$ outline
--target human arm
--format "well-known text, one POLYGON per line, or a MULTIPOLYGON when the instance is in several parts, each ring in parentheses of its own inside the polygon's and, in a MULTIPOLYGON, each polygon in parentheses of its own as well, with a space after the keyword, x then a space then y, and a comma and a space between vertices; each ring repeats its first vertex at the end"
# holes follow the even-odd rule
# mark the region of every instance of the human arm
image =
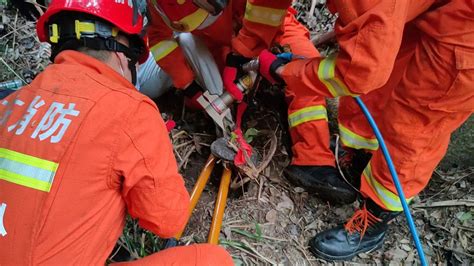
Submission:
POLYGON ((324 58, 311 58, 292 61, 277 71, 286 84, 291 84, 304 90, 310 90, 322 96, 334 97, 348 95, 364 94, 383 86, 387 81, 392 71, 396 56, 400 47, 408 10, 409 2, 403 1, 380 1, 371 4, 367 1, 354 2, 332 1, 335 10, 341 14, 336 23, 336 35, 340 49, 338 54, 334 54, 324 58))
POLYGON ((273 1, 275 0, 247 0, 244 15, 242 22, 242 27, 237 34, 232 40, 232 47, 234 51, 243 56, 248 58, 255 57, 264 49, 268 49, 272 44, 277 34, 281 29, 282 22, 291 4, 292 0, 273 1))
MULTIPOLYGON (((174 86, 179 89, 185 89, 194 79, 194 74, 187 62, 183 52, 178 43, 173 36, 173 32, 153 8, 149 8, 151 17, 151 22, 147 30, 147 32, 149 39, 149 44, 150 50, 159 66, 171 77, 174 86)), ((153 6, 150 3, 149 6, 153 6)))
POLYGON ((113 168, 123 177, 122 186, 122 195, 126 203, 129 214, 134 218, 138 219, 140 226, 164 238, 171 237, 183 228, 187 219, 189 204, 189 195, 184 185, 183 179, 178 172, 169 137, 163 121, 157 108, 150 100, 141 102, 135 110, 130 110, 131 114, 130 119, 124 123, 118 142, 119 146, 113 168))

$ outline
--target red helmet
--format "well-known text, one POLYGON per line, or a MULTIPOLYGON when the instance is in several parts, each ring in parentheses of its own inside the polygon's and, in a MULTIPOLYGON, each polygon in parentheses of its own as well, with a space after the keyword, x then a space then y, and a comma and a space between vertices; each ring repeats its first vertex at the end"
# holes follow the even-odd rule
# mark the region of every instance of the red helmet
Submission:
POLYGON ((227 6, 228 0, 150 0, 150 1, 154 8, 168 25, 175 31, 188 32, 195 30, 202 25, 207 23, 206 20, 208 20, 213 16, 217 16, 227 6))
POLYGON ((85 13, 97 17, 106 21, 118 28, 121 32, 132 35, 138 35, 142 32, 143 28, 144 11, 146 7, 145 1, 133 0, 52 0, 46 11, 39 19, 37 25, 37 33, 40 41, 45 42, 50 42, 49 22, 52 16, 65 11, 85 13))

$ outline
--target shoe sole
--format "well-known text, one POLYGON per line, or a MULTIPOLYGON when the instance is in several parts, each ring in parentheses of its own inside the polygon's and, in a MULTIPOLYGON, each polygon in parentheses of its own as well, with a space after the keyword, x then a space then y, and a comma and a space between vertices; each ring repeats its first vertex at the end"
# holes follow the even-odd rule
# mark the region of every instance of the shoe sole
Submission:
POLYGON ((292 183, 302 187, 308 190, 309 192, 318 194, 321 199, 327 200, 334 204, 349 204, 355 201, 357 197, 357 192, 352 191, 352 193, 345 190, 339 189, 333 186, 329 187, 326 185, 314 185, 310 187, 303 184, 296 178, 295 178, 289 173, 285 172, 285 177, 292 183))
POLYGON ((383 242, 381 243, 374 246, 376 247, 363 249, 356 253, 351 253, 350 255, 342 256, 332 256, 322 252, 310 245, 310 251, 317 257, 323 259, 327 261, 349 261, 359 254, 362 253, 370 253, 383 247, 383 242))

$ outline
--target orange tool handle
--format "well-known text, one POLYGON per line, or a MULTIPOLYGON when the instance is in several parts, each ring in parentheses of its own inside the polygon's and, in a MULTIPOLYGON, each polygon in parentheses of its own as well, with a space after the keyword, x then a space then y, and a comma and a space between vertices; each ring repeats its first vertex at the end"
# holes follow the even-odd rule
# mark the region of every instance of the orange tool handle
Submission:
POLYGON ((228 194, 232 171, 228 167, 227 165, 224 165, 224 168, 215 205, 211 226, 208 238, 208 243, 213 244, 218 244, 219 236, 222 224, 228 194))
MULTIPOLYGON (((211 154, 208 159, 198 178, 194 187, 191 193, 190 200, 190 206, 187 219, 186 224, 188 223, 189 219, 193 212, 209 179, 210 176, 214 167, 216 160, 216 158, 211 154)), ((183 233, 185 228, 183 228, 180 232, 175 235, 175 240, 179 240, 183 233)))

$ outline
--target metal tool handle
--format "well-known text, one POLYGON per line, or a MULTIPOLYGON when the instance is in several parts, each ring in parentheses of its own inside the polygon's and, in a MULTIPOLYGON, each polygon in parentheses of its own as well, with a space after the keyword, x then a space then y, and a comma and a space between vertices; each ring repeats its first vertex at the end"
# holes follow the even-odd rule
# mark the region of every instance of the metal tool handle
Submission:
POLYGON ((248 62, 243 65, 242 66, 243 71, 248 72, 253 71, 257 72, 259 68, 259 62, 258 58, 257 58, 248 62))

